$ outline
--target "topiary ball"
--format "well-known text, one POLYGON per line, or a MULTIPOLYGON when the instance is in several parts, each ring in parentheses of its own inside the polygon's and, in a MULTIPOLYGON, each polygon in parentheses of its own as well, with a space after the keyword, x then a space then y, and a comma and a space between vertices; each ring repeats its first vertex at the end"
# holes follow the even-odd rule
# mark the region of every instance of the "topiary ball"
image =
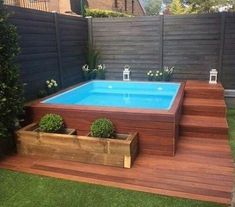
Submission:
POLYGON ((112 138, 114 134, 115 131, 113 123, 108 119, 104 118, 100 118, 102 119, 98 119, 93 122, 91 128, 91 136, 95 137, 106 138, 112 138))
POLYGON ((60 115, 54 114, 46 114, 46 115, 42 117, 39 123, 39 129, 41 132, 52 133, 60 132, 64 130, 64 123, 63 119, 60 115))

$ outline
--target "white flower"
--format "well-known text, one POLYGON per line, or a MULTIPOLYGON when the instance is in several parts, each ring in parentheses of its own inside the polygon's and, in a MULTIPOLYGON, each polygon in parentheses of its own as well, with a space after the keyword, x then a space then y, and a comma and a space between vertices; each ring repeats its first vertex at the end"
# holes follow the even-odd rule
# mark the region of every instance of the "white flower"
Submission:
POLYGON ((54 86, 57 87, 59 85, 56 83, 54 83, 54 86))
POLYGON ((156 78, 157 77, 160 75, 156 74, 156 78))
POLYGON ((159 73, 159 70, 157 70, 156 73, 159 73))
POLYGON ((130 70, 131 67, 129 65, 125 65, 124 68, 124 70, 130 70))
POLYGON ((101 64, 97 66, 98 71, 99 70, 103 70, 103 66, 101 64))
POLYGON ((89 71, 89 66, 87 64, 83 66, 82 69, 82 70, 86 72, 89 71))
POLYGON ((151 76, 155 75, 151 73, 151 75, 149 76, 151 76))
POLYGON ((161 76, 164 74, 160 73, 160 77, 161 76))
POLYGON ((48 80, 45 82, 48 84, 50 84, 50 81, 48 80))
POLYGON ((48 87, 49 88, 53 87, 49 84, 48 87))

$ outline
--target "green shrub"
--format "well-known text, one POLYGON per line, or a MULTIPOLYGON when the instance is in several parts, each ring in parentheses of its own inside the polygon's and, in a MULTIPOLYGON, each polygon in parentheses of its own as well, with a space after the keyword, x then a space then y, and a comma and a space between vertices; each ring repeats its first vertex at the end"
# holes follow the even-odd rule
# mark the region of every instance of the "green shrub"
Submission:
POLYGON ((106 138, 112 138, 114 134, 115 130, 113 124, 110 120, 105 118, 100 118, 102 119, 98 119, 93 122, 91 128, 91 136, 95 137, 106 138))
POLYGON ((0 139, 8 139, 10 144, 11 142, 13 146, 9 146, 9 149, 13 150, 15 146, 13 136, 14 131, 19 125, 19 121, 18 117, 23 113, 22 85, 19 80, 19 73, 18 68, 15 62, 16 57, 19 53, 19 49, 17 41, 18 40, 15 26, 9 23, 8 18, 9 15, 4 6, 2 0, 0 0, 0 139))
POLYGON ((54 114, 46 114, 46 115, 42 117, 39 123, 39 130, 42 132, 51 133, 62 132, 64 129, 64 123, 63 119, 60 115, 54 114))
POLYGON ((132 17, 132 16, 127 14, 113 11, 108 10, 92 9, 86 9, 85 12, 85 16, 89 16, 97 18, 113 17, 132 17))

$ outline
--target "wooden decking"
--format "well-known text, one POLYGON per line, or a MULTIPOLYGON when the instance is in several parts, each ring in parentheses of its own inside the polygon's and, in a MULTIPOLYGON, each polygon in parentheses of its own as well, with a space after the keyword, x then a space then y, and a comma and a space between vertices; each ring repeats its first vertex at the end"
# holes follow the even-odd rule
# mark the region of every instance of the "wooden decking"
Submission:
POLYGON ((130 189, 164 195, 180 197, 229 204, 231 201, 233 181, 233 162, 227 136, 228 128, 225 116, 225 105, 222 97, 223 89, 220 85, 216 86, 210 86, 206 84, 198 82, 188 82, 185 89, 186 95, 184 106, 189 106, 187 110, 183 109, 184 114, 181 119, 180 136, 175 157, 141 154, 138 157, 132 169, 126 169, 104 166, 86 164, 75 162, 48 159, 37 157, 23 157, 18 155, 10 157, 0 163, 0 168, 8 169, 42 175, 65 179, 130 189), (208 97, 214 101, 205 101, 208 97), (195 110, 197 105, 201 110, 195 110), (211 112, 205 115, 205 111, 211 112), (218 101, 218 105, 214 102, 218 101), (216 114, 217 110, 220 113, 216 114))

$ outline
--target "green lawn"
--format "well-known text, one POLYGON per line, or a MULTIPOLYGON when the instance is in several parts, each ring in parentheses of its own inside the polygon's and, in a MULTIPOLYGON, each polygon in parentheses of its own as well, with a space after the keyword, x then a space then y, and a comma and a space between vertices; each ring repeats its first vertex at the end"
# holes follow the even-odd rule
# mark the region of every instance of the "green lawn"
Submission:
MULTIPOLYGON (((68 207, 135 207, 218 207, 222 205, 212 203, 189 200, 163 196, 158 196, 146 193, 124 190, 119 189, 87 184, 55 179, 21 173, 18 173, 5 170, 0 170, 0 207, 68 207)), ((230 130, 230 141, 234 157, 235 159, 235 109, 233 110, 229 110, 228 115, 230 130)))
POLYGON ((232 150, 234 161, 235 159, 235 109, 232 109, 228 111, 228 120, 230 131, 229 129, 230 143, 232 150))

